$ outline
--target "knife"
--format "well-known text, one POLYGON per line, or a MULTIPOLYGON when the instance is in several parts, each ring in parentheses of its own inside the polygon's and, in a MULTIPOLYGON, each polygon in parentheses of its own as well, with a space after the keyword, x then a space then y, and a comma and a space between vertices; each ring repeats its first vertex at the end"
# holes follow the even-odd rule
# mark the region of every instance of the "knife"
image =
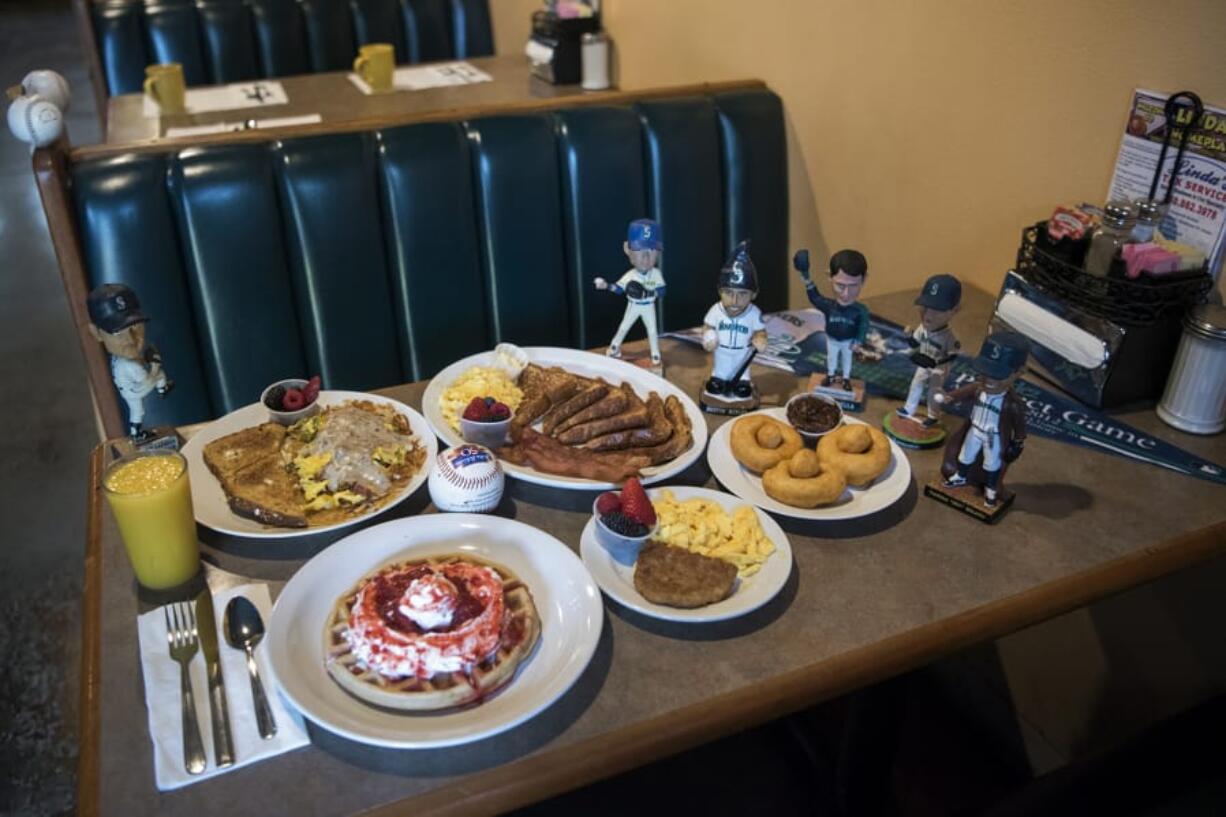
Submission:
POLYGON ((221 670, 215 613, 211 594, 207 586, 196 599, 196 615, 199 639, 207 670, 214 752, 217 767, 226 767, 234 764, 234 753, 224 689, 224 680, 221 670))

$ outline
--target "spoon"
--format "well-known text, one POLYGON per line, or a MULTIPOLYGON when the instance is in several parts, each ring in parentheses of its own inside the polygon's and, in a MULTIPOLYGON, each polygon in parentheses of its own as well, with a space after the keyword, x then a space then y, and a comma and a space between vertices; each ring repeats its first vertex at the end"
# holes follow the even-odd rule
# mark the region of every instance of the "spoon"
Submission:
POLYGON ((225 611, 223 625, 227 642, 232 647, 245 650, 259 732, 262 738, 269 739, 275 735, 277 727, 266 696, 259 674, 253 651, 264 635, 264 626, 259 612, 249 600, 241 596, 236 596, 230 600, 225 611))

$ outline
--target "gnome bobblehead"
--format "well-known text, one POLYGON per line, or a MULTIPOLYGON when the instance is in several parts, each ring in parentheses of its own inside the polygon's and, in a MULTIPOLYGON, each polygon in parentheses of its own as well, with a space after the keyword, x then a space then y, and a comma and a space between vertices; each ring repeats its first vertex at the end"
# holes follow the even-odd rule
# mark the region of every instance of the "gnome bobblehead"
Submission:
POLYGON ((757 353, 767 348, 767 335, 761 310, 752 303, 758 293, 757 273, 749 254, 749 240, 739 243, 720 272, 718 287, 720 300, 710 308, 704 319, 703 348, 713 353, 713 367, 700 398, 701 407, 710 412, 724 414, 738 414, 756 409, 761 401, 749 374, 749 365, 757 353))

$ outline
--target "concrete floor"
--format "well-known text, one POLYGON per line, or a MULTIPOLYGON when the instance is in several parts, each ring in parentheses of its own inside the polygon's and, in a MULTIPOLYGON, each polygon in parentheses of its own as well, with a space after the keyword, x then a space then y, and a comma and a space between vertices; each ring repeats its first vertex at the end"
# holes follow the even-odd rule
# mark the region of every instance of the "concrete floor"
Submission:
MULTIPOLYGON (((61 814, 71 809, 79 631, 77 626, 84 532, 85 462, 96 437, 85 374, 29 164, 29 149, 5 133, 0 134, 0 346, 0 416, 8 433, 0 436, 0 518, 5 521, 0 561, 0 721, 0 814, 61 814), (31 672, 29 662, 12 659, 29 653, 48 657, 31 672)), ((1226 689, 1226 642, 1220 637, 1226 560, 1219 560, 966 652, 930 668, 957 708, 1032 772, 1045 772, 1099 749, 1226 689)), ((66 76, 75 93, 67 125, 75 145, 99 141, 99 125, 67 0, 0 0, 0 85, 11 85, 33 68, 53 68, 66 76)))
MULTIPOLYGON (((79 645, 78 617, 84 535, 85 461, 96 438, 82 355, 79 351, 30 167, 29 148, 12 138, 6 129, 0 137, 0 348, 0 416, 8 433, 0 435, 0 460, 8 464, 0 478, 0 519, 5 520, 0 559, 0 655, 0 742, 0 813, 59 814, 71 809, 79 645), (53 659, 42 663, 13 660, 37 651, 53 659)), ((30 69, 48 67, 63 73, 76 93, 67 119, 70 136, 77 144, 99 141, 99 124, 67 3, 0 1, 0 85, 16 84, 30 69)))

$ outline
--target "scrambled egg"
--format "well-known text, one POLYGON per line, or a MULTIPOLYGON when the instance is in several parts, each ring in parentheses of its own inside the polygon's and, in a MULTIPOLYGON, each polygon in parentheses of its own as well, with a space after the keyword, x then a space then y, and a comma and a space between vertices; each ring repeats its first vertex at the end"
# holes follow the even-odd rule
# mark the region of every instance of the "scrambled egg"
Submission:
POLYGON ((465 371, 442 392, 439 402, 439 409, 444 419, 451 428, 458 432, 460 428, 460 417, 472 398, 492 396, 515 411, 523 400, 523 393, 505 371, 494 367, 475 366, 465 371))
POLYGON ((737 567, 739 577, 744 578, 754 574, 774 551, 775 546, 762 530, 757 514, 751 506, 745 505, 738 508, 730 515, 717 503, 698 497, 683 501, 678 501, 671 491, 665 490, 652 501, 659 523, 659 529, 655 538, 670 545, 683 548, 692 552, 725 560, 737 567))

